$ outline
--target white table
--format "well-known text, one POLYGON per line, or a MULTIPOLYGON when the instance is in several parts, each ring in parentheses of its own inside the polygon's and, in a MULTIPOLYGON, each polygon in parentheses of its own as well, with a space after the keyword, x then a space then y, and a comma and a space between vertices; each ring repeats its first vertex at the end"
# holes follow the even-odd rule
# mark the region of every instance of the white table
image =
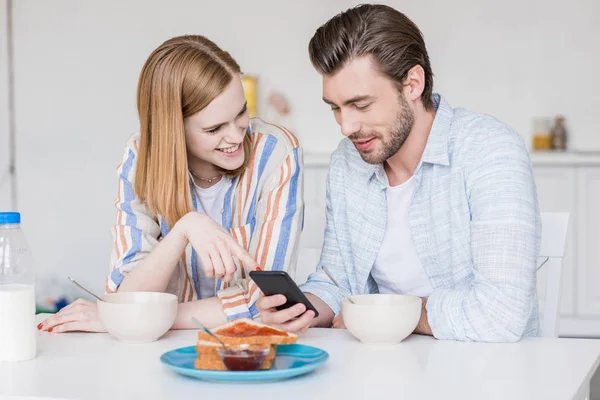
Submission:
POLYGON ((159 358, 161 354, 172 349, 195 344, 196 331, 171 331, 158 341, 150 344, 130 345, 120 343, 107 334, 75 333, 67 334, 39 333, 38 357, 32 361, 0 365, 0 398, 112 399, 235 399, 304 399, 321 398, 338 399, 383 398, 426 399, 584 399, 587 393, 590 380, 600 361, 600 340, 580 339, 526 339, 514 344, 490 344, 441 341, 414 334, 398 345, 381 347, 364 345, 357 341, 345 330, 311 329, 298 342, 323 348, 331 354, 326 364, 311 374, 289 380, 269 383, 231 384, 206 382, 179 376, 160 363, 159 358))

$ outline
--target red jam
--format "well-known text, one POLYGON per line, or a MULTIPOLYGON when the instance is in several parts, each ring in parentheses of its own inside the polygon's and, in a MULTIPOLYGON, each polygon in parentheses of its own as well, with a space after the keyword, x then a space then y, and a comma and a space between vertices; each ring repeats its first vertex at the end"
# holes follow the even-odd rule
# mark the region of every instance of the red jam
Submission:
POLYGON ((247 354, 243 357, 234 356, 226 355, 223 356, 223 361, 228 370, 235 371, 253 371, 259 369, 265 359, 265 355, 260 352, 256 352, 248 351, 247 353, 256 353, 254 354, 247 354))
POLYGON ((249 324, 244 324, 240 323, 218 331, 217 333, 222 336, 237 337, 260 336, 287 336, 287 332, 282 332, 273 328, 266 326, 257 326, 249 324))
POLYGON ((271 348, 257 347, 259 348, 242 348, 244 349, 229 348, 225 351, 220 349, 218 351, 227 369, 231 371, 251 371, 258 370, 263 363, 271 348))

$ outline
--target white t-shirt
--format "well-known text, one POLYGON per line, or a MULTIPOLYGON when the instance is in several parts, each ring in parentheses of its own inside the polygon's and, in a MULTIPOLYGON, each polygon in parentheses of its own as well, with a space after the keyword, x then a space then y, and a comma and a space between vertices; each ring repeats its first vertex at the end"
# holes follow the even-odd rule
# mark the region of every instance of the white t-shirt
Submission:
MULTIPOLYGON (((216 184, 208 188, 202 188, 196 185, 195 188, 197 195, 197 211, 205 214, 222 226, 222 215, 224 203, 224 199, 228 188, 227 179, 221 178, 216 184)), ((201 265, 201 261, 198 259, 198 270, 200 286, 200 299, 215 297, 215 289, 216 279, 213 277, 207 278, 201 265)))
POLYGON ((416 252, 409 223, 409 209, 416 187, 416 181, 413 176, 405 182, 397 186, 387 186, 386 192, 387 204, 387 223, 383 241, 378 255, 371 272, 373 277, 378 285, 380 293, 406 294, 421 297, 428 297, 433 290, 429 279, 424 270, 416 252))

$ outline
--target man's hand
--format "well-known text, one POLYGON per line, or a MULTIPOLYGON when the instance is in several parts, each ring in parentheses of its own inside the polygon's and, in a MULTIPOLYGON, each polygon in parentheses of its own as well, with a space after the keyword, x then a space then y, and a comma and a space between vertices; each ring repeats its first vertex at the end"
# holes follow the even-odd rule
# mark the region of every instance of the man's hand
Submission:
POLYGON ((260 312, 260 316, 263 323, 279 328, 288 332, 305 332, 308 328, 313 326, 330 327, 333 319, 333 312, 325 302, 313 294, 306 293, 307 298, 319 312, 319 317, 314 319, 315 313, 311 310, 307 310, 304 304, 299 303, 289 308, 279 311, 275 307, 285 304, 287 300, 284 295, 277 295, 262 297, 256 303, 257 307, 260 312))
POLYGON ((422 298, 422 307, 420 319, 414 331, 414 333, 425 335, 433 336, 433 334, 430 326, 427 319, 427 312, 426 310, 427 298, 422 298))
POLYGON ((287 300, 284 295, 274 295, 273 296, 261 297, 256 303, 263 323, 276 327, 288 332, 305 332, 310 326, 313 321, 315 314, 312 310, 306 310, 306 306, 300 302, 289 308, 279 311, 275 307, 285 304, 287 300))
POLYGON ((346 329, 341 312, 338 316, 333 319, 333 328, 338 329, 346 329))

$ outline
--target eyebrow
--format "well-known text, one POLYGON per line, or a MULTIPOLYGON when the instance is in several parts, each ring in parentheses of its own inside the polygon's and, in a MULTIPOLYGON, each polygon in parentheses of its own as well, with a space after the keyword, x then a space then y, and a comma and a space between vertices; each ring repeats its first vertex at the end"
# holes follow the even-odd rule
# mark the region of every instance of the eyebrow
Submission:
MULTIPOLYGON (((228 121, 224 122, 221 122, 208 127, 203 128, 203 130, 207 131, 215 129, 221 126, 226 124, 228 121)), ((237 115, 236 118, 242 114, 247 108, 247 102, 244 103, 244 104, 237 115)))
MULTIPOLYGON (((353 103, 361 102, 362 101, 373 100, 374 98, 373 96, 365 95, 359 95, 361 96, 356 96, 350 99, 346 100, 343 104, 345 105, 349 105, 353 103)), ((336 105, 335 103, 323 97, 323 100, 326 104, 331 105, 336 105)))

